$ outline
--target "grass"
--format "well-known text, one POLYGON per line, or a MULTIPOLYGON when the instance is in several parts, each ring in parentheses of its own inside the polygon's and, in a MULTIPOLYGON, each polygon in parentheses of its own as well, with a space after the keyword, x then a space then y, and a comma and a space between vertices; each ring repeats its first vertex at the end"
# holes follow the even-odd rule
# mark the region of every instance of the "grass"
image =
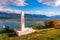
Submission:
POLYGON ((18 37, 20 36, 16 36, 14 32, 10 33, 1 33, 0 36, 0 40, 60 40, 60 29, 48 28, 50 29, 46 29, 36 30, 36 32, 26 35, 25 35, 18 37))

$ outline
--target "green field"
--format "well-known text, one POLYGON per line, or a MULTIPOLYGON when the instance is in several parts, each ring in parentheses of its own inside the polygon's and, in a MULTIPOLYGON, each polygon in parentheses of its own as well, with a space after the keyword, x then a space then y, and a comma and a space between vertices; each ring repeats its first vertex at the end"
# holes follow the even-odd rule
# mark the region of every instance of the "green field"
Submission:
POLYGON ((20 36, 20 37, 14 34, 14 32, 10 33, 0 33, 0 40, 60 40, 60 29, 48 28, 50 29, 46 29, 36 30, 36 32, 26 35, 20 36))

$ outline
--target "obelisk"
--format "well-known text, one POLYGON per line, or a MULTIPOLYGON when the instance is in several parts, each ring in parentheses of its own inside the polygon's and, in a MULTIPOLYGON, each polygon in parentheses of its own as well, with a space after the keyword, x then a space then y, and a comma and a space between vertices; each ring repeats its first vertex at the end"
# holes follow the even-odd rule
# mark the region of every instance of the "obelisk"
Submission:
POLYGON ((20 27, 21 31, 24 31, 25 27, 24 20, 24 12, 22 10, 21 15, 21 26, 20 27))

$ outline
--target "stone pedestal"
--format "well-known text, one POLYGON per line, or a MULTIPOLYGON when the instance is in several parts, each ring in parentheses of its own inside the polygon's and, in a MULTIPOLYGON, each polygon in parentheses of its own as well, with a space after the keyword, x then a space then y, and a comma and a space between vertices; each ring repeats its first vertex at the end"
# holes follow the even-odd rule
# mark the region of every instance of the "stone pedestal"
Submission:
POLYGON ((19 36, 25 35, 35 32, 35 30, 31 28, 26 28, 22 31, 19 30, 21 29, 15 29, 16 34, 19 36))

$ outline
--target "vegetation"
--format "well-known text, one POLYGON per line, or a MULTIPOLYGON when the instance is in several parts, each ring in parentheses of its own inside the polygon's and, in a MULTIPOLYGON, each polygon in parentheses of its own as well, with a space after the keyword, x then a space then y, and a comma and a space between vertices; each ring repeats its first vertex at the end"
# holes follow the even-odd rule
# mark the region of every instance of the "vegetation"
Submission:
POLYGON ((46 25, 38 24, 37 24, 29 26, 30 27, 32 27, 34 29, 42 29, 53 28, 60 28, 60 25, 58 20, 45 20, 44 23, 46 25))
MULTIPOLYGON (((17 36, 12 28, 10 28, 7 26, 2 30, 0 32, 0 40, 60 40, 60 29, 57 29, 53 27, 57 27, 58 21, 55 20, 53 21, 48 20, 50 21, 45 21, 45 26, 44 26, 40 24, 39 24, 28 26, 34 28, 36 31, 33 33, 27 35, 17 36)), ((60 27, 60 26, 59 25, 59 27, 60 27)))
POLYGON ((49 28, 53 27, 57 27, 55 26, 59 25, 59 21, 57 20, 45 20, 44 24, 45 22, 45 27, 46 25, 48 29, 49 26, 49 28))
POLYGON ((29 26, 32 27, 34 29, 45 29, 46 27, 40 24, 37 24, 29 26))
POLYGON ((17 36, 15 35, 17 34, 11 33, 12 34, 6 33, 4 33, 0 34, 0 40, 60 40, 60 29, 48 28, 50 29, 44 29, 38 30, 35 32, 27 35, 19 36, 21 37, 17 36))
POLYGON ((9 28, 9 26, 5 26, 7 27, 3 28, 3 30, 0 30, 4 33, 9 33, 14 32, 12 28, 9 28))

